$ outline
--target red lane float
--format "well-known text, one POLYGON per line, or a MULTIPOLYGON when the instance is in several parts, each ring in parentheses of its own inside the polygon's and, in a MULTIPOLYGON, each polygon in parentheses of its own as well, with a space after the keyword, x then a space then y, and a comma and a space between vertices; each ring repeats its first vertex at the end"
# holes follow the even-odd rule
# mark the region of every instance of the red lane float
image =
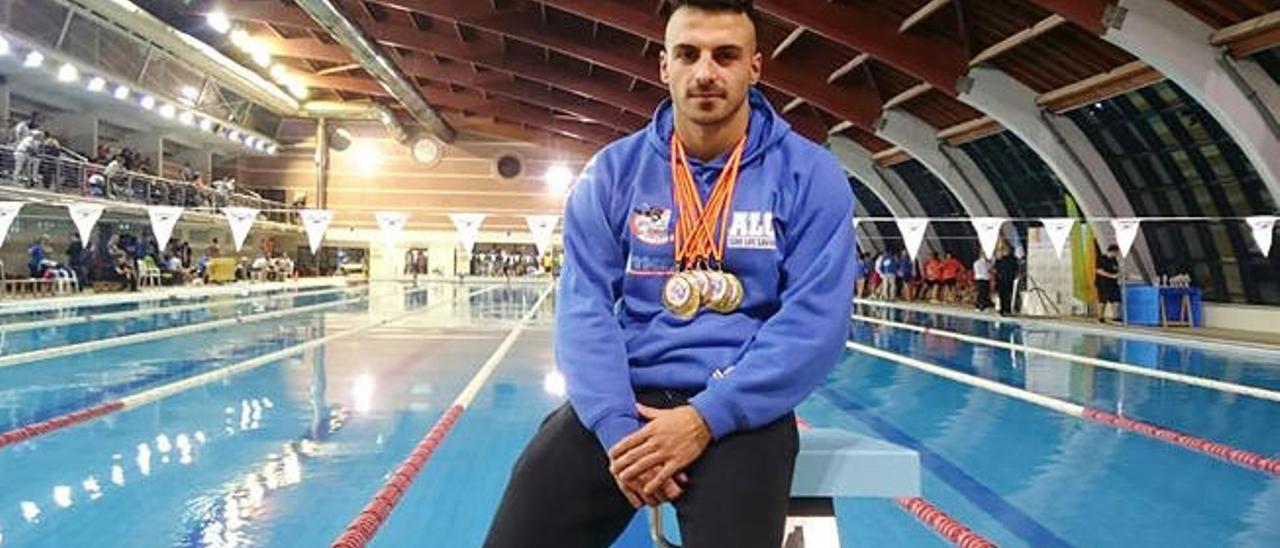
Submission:
POLYGON ((332 548, 362 548, 367 545, 390 514, 443 440, 456 423, 465 408, 460 405, 452 405, 432 427, 424 438, 416 445, 414 449, 389 477, 383 486, 332 544, 332 548))
POLYGON ((934 530, 938 534, 948 541, 963 548, 995 548, 995 544, 989 540, 965 526, 921 497, 897 498, 896 503, 903 509, 914 516, 917 520, 934 530))
POLYGON ((1087 419, 1137 433, 1175 445, 1203 453, 1239 466, 1256 470, 1275 475, 1280 475, 1280 459, 1266 457, 1258 454, 1144 422, 1119 416, 1105 411, 1091 408, 1085 408, 1082 416, 1087 419))
POLYGON ((31 438, 87 421, 119 410, 124 408, 124 403, 120 401, 110 401, 90 407, 11 430, 0 434, 0 448, 25 441, 31 438))

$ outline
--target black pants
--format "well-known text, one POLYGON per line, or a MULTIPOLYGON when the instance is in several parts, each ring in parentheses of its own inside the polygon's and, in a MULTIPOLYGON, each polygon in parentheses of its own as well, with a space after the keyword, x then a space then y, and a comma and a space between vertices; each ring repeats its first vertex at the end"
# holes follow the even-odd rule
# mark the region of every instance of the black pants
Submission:
POLYGON ((1013 303, 1014 284, 1013 280, 1006 281, 1002 280, 998 282, 998 289, 1000 300, 1000 314, 1007 315, 1012 313, 1013 303))
MULTIPOLYGON (((488 548, 596 548, 609 546, 625 529, 636 511, 619 490, 608 468, 608 456, 592 432, 585 428, 568 403, 548 416, 515 465, 510 480, 484 545, 488 548)), ((682 496, 674 502, 685 548, 752 547, 777 548, 782 542, 792 474, 799 442, 793 413, 754 431, 734 433, 712 444, 686 471, 689 481, 682 496)), ((640 393, 637 398, 648 406, 668 408, 684 403, 682 396, 662 393, 640 393)))
POLYGON ((977 289, 976 306, 979 310, 985 310, 992 306, 991 297, 991 285, 989 280, 976 280, 975 284, 977 289))

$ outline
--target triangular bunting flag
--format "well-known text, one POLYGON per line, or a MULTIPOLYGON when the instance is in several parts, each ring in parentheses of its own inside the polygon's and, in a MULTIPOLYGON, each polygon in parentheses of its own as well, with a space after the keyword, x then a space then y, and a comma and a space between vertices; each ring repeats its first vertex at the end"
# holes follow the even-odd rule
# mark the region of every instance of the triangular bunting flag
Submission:
POLYGON ((910 254, 913 261, 916 260, 930 220, 926 218, 902 218, 894 220, 902 235, 906 248, 910 254))
POLYGON ((385 247, 391 247, 395 244, 407 223, 408 217, 408 213, 388 211, 375 212, 375 218, 382 233, 383 243, 385 247))
POLYGON ((1270 216, 1254 216, 1246 218, 1246 222, 1250 228, 1256 243, 1264 256, 1269 258, 1269 253, 1272 246, 1275 225, 1280 217, 1270 216))
POLYGON ((304 229, 307 235, 312 255, 317 254, 324 237, 325 233, 333 218, 333 212, 329 210, 311 209, 304 209, 299 212, 304 229))
POLYGON ((180 217, 183 211, 183 207, 171 206, 150 206, 147 208, 153 232, 157 240, 158 249, 162 252, 166 249, 174 228, 180 217))
POLYGON ((78 202, 67 204, 68 211, 78 231, 82 243, 87 247, 90 240, 92 230, 101 216, 105 208, 103 205, 91 203, 78 202))
POLYGON ((11 226, 25 202, 11 201, 0 202, 0 246, 2 246, 11 226))
POLYGON ((236 252, 240 251, 255 220, 260 210, 254 208, 238 207, 225 207, 223 212, 229 223, 232 234, 236 252))
POLYGON ((990 217, 979 217, 977 218, 972 218, 971 222, 978 236, 984 254, 990 259, 994 259, 996 249, 999 239, 1000 231, 1006 220, 1002 218, 990 217))
POLYGON ((463 247, 468 254, 471 253, 483 222, 486 217, 485 214, 473 213, 475 214, 449 214, 458 232, 459 239, 463 247))
POLYGON ((1141 219, 1134 218, 1111 219, 1111 224, 1116 236, 1116 242, 1120 249, 1121 257, 1127 257, 1137 236, 1141 221, 1141 219))
POLYGON ((1061 259, 1067 243, 1075 223, 1075 218, 1045 218, 1040 220, 1044 225, 1044 230, 1054 249, 1057 258, 1061 259))
POLYGON ((547 255, 551 250, 554 232, 559 220, 559 215, 526 215, 526 221, 527 225, 534 239, 539 255, 547 255))

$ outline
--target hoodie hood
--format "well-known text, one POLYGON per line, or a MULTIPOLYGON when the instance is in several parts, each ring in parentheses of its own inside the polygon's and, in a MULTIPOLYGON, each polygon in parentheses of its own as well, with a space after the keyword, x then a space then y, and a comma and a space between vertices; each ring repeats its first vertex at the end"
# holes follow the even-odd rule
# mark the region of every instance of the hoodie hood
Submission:
MULTIPOLYGON (((747 102, 751 112, 748 130, 748 141, 741 165, 748 165, 772 148, 780 144, 790 131, 790 126, 772 107, 765 96, 753 85, 748 91, 747 102)), ((653 120, 645 130, 647 142, 666 160, 670 160, 670 140, 674 127, 674 106, 671 99, 667 98, 658 105, 653 116, 653 120)), ((717 167, 723 164, 726 154, 705 165, 708 167, 717 167)), ((690 163, 700 163, 695 159, 690 157, 690 163)))

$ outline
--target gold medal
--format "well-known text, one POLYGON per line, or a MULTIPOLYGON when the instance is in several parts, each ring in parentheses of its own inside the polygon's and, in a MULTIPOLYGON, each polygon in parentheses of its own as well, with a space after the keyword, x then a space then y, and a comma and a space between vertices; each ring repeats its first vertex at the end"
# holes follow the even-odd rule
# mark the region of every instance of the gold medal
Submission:
POLYGON ((726 313, 738 310, 744 300, 745 294, 745 289, 742 283, 738 277, 731 273, 723 273, 729 286, 730 290, 722 311, 726 313))
POLYGON ((693 284, 694 291, 698 294, 701 306, 708 306, 711 301, 707 298, 710 282, 709 272, 699 269, 684 272, 693 284))
POLYGON ((678 272, 667 279, 662 290, 662 297, 664 305, 673 315, 683 318, 692 318, 696 313, 700 304, 700 294, 687 272, 678 272))
POLYGON ((716 271, 708 272, 708 290, 703 296, 704 306, 721 313, 732 312, 727 307, 730 301, 732 290, 732 286, 726 273, 716 271))

